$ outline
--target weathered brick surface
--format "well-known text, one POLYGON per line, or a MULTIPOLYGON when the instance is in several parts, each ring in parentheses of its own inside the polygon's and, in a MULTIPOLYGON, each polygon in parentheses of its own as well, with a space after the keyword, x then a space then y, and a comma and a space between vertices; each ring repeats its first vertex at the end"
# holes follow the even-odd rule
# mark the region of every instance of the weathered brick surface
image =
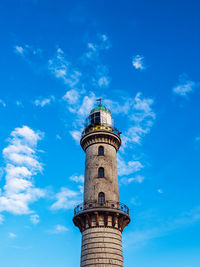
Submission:
POLYGON ((89 228, 82 233, 82 244, 81 263, 81 267, 92 266, 100 267, 101 266, 107 267, 110 266, 123 266, 122 243, 121 233, 118 229, 99 227, 95 227, 93 228, 89 228))

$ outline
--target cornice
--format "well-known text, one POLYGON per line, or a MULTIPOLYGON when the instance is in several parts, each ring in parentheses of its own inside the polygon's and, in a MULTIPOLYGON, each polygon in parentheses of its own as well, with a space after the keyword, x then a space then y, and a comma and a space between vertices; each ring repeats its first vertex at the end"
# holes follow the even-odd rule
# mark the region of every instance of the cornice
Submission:
POLYGON ((85 152, 90 145, 91 145, 99 143, 104 143, 112 145, 117 151, 120 147, 121 143, 121 138, 116 134, 112 132, 108 131, 93 131, 83 136, 80 141, 81 146, 85 152))

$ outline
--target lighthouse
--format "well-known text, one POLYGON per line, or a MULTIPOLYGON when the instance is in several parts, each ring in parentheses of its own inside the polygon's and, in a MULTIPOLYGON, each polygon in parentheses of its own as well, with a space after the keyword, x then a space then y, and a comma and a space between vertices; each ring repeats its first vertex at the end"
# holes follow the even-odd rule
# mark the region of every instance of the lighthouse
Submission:
POLYGON ((128 207, 124 204, 120 202, 119 193, 117 167, 117 161, 116 156, 121 144, 120 132, 115 128, 113 119, 110 110, 104 106, 100 104, 91 111, 86 120, 85 125, 80 142, 82 148, 86 153, 85 162, 84 189, 84 198, 82 203, 75 207, 74 212, 73 222, 79 229, 82 235, 81 256, 80 267, 105 267, 118 266, 123 267, 122 238, 122 233, 124 229, 130 222, 129 211, 128 207))

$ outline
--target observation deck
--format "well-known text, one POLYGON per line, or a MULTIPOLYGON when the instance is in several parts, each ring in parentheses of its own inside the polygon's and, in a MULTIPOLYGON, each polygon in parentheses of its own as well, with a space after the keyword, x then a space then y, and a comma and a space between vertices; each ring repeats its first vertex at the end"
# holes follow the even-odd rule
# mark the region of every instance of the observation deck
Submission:
POLYGON ((80 231, 82 232, 88 228, 95 227, 112 227, 118 229, 122 232, 125 226, 129 224, 130 220, 129 213, 129 208, 124 204, 120 202, 108 201, 103 202, 105 203, 100 203, 93 201, 85 203, 82 203, 76 206, 74 210, 74 214, 73 221, 76 226, 78 226, 80 231), (103 224, 101 218, 103 215, 103 224))

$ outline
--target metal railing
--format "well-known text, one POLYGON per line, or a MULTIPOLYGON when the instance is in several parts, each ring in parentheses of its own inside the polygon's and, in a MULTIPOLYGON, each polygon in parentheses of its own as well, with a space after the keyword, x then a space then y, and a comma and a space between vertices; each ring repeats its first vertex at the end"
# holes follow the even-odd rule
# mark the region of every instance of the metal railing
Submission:
POLYGON ((86 129, 82 131, 81 137, 82 137, 91 132, 95 131, 104 130, 112 132, 118 135, 119 136, 120 136, 121 132, 117 130, 117 128, 112 127, 104 125, 90 125, 90 126, 86 128, 86 129))
POLYGON ((93 201, 94 202, 90 201, 92 202, 82 203, 80 204, 75 207, 74 211, 74 215, 76 215, 84 211, 85 210, 96 208, 103 208, 116 209, 125 213, 129 215, 129 208, 124 204, 120 202, 108 201, 103 202, 105 203, 101 203, 93 201))

